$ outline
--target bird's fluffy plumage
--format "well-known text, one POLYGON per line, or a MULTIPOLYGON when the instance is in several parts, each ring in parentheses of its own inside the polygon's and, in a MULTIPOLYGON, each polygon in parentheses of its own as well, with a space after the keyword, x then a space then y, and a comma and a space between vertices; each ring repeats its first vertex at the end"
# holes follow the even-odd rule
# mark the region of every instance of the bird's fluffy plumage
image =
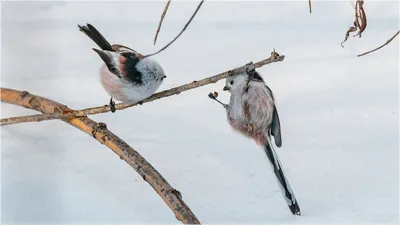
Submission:
POLYGON ((276 108, 272 91, 268 88, 259 74, 256 72, 252 79, 247 85, 248 75, 246 74, 241 74, 226 78, 226 86, 231 93, 230 102, 227 108, 228 121, 233 128, 248 137, 252 138, 260 145, 264 145, 266 142, 266 137, 273 134, 278 146, 281 146, 281 138, 279 117, 276 108), (270 132, 274 123, 274 132, 270 132))
POLYGON ((164 78, 166 77, 162 68, 157 62, 149 58, 145 58, 143 55, 128 47, 118 44, 111 45, 104 37, 94 26, 87 24, 86 26, 78 25, 79 29, 95 42, 101 49, 92 48, 100 57, 105 64, 100 69, 100 81, 104 88, 111 97, 119 101, 130 104, 139 102, 153 94, 161 84, 164 78))
POLYGON ((127 81, 116 76, 109 71, 106 65, 103 65, 100 69, 100 81, 102 85, 109 95, 113 98, 119 101, 123 102, 127 104, 133 104, 141 101, 151 96, 158 88, 162 82, 162 78, 153 79, 147 76, 143 78, 146 85, 142 85, 127 81))
POLYGON ((227 78, 224 90, 229 90, 231 94, 229 105, 225 106, 229 123, 235 130, 250 138, 254 139, 258 145, 261 145, 267 155, 278 181, 283 194, 291 212, 295 215, 300 215, 300 209, 291 187, 284 174, 282 166, 276 153, 272 145, 271 139, 271 135, 274 136, 276 146, 281 147, 282 143, 280 122, 274 99, 273 93, 264 82, 261 76, 256 72, 251 76, 245 73, 233 76, 227 78))

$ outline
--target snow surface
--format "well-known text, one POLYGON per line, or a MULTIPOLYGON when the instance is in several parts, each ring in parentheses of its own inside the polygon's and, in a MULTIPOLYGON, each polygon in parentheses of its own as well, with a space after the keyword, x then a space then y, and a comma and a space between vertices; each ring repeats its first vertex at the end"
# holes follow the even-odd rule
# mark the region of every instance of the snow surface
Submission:
MULTIPOLYGON (((368 17, 368 26, 361 39, 352 38, 341 47, 345 32, 353 20, 353 10, 349 1, 322 2, 313 0, 313 14, 309 15, 307 2, 213 2, 207 1, 191 25, 181 38, 167 50, 155 57, 164 68, 168 77, 159 89, 166 89, 269 57, 272 48, 287 56, 284 61, 263 67, 259 71, 275 94, 282 124, 283 146, 277 151, 300 204, 303 216, 295 217, 290 214, 264 152, 254 142, 235 133, 228 125, 223 109, 206 96, 211 91, 219 91, 221 101, 228 102, 229 94, 222 91, 224 81, 123 111, 92 116, 93 120, 105 122, 108 128, 136 149, 176 188, 182 192, 185 201, 203 223, 292 224, 399 224, 399 38, 377 52, 360 58, 355 56, 384 43, 399 27, 399 2, 366 1, 365 6, 368 17)), ((59 121, 44 122, 1 127, 1 213, 3 223, 82 223, 179 224, 170 210, 148 184, 113 152, 77 129, 59 121)), ((2 2, 2 59, 1 86, 22 90, 50 98, 77 109, 107 104, 110 99, 99 83, 98 70, 102 60, 90 49, 96 46, 78 30, 77 23, 91 22, 113 43, 121 43, 143 53, 151 53, 170 41, 181 29, 199 2, 172 2, 159 36, 158 44, 153 47, 153 37, 165 2, 26 2, 2 2)), ((1 118, 36 113, 23 108, 1 103, 1 118)))

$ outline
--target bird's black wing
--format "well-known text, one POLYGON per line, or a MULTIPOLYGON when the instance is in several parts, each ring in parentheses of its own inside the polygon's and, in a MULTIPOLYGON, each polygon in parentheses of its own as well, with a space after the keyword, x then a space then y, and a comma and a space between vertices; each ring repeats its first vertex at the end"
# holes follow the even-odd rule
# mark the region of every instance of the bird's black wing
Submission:
POLYGON ((274 136, 275 143, 277 147, 281 147, 282 146, 281 129, 279 116, 275 105, 275 101, 273 93, 271 89, 266 85, 265 85, 273 101, 273 111, 271 128, 271 132, 272 136, 274 136))
POLYGON ((137 63, 141 60, 136 52, 132 52, 128 51, 130 52, 121 52, 120 55, 126 59, 121 64, 122 77, 127 80, 137 85, 139 85, 143 84, 142 76, 143 74, 138 71, 136 65, 137 67, 137 63))
POLYGON ((105 50, 101 50, 93 48, 93 49, 101 58, 104 62, 110 72, 114 74, 118 77, 121 78, 121 77, 122 72, 120 68, 119 57, 116 55, 119 53, 107 51, 105 50))
POLYGON ((95 49, 93 48, 94 51, 98 53, 101 58, 104 62, 110 72, 114 74, 121 79, 126 80, 134 84, 139 85, 143 84, 142 75, 137 69, 136 66, 140 59, 137 57, 136 53, 132 52, 124 52, 120 53, 102 50, 95 49))
POLYGON ((274 106, 272 120, 271 128, 271 132, 272 136, 274 136, 275 143, 277 147, 281 147, 282 146, 281 129, 279 117, 275 104, 274 106))

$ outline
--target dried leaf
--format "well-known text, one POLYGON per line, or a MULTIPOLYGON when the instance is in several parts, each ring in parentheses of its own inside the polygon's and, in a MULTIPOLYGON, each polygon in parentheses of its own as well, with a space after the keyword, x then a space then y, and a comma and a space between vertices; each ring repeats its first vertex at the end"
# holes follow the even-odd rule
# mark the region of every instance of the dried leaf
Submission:
POLYGON ((218 92, 214 91, 213 95, 216 99, 218 96, 218 92))
POLYGON ((353 26, 354 27, 351 27, 347 30, 346 35, 344 40, 341 44, 342 48, 343 46, 344 48, 343 43, 346 42, 350 34, 351 33, 357 31, 357 28, 353 26))
POLYGON ((367 26, 367 21, 365 12, 363 8, 364 1, 362 0, 356 0, 355 7, 355 19, 352 27, 349 28, 346 33, 345 39, 341 44, 342 48, 343 46, 344 48, 343 43, 346 42, 350 34, 350 33, 355 32, 358 30, 358 32, 357 34, 352 37, 354 37, 358 36, 361 37, 362 31, 363 33, 367 26))
POLYGON ((363 0, 357 0, 356 5, 356 19, 359 31, 356 36, 358 35, 360 38, 362 33, 366 28, 367 24, 366 16, 365 12, 363 8, 363 4, 364 4, 363 0))

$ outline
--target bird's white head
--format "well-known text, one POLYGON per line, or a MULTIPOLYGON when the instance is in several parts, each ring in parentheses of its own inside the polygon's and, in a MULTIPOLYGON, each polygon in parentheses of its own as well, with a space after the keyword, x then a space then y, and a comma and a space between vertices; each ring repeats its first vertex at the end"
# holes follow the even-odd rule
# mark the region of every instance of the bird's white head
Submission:
POLYGON ((247 82, 248 76, 246 73, 241 73, 243 74, 239 74, 232 76, 230 76, 226 78, 226 84, 223 90, 226 91, 232 92, 236 90, 241 89, 245 86, 247 82))
POLYGON ((144 75, 147 75, 155 78, 156 79, 161 79, 161 80, 167 77, 165 74, 163 69, 159 63, 152 59, 148 57, 145 58, 141 59, 140 59, 136 66, 136 69, 141 73, 144 75))
POLYGON ((225 91, 234 92, 237 90, 243 90, 244 86, 245 88, 248 82, 251 82, 249 83, 255 82, 259 82, 264 83, 264 81, 263 79, 258 72, 254 71, 253 75, 252 75, 250 79, 250 75, 247 73, 242 73, 232 76, 227 77, 226 80, 226 84, 224 88, 222 89, 225 91), (252 79, 249 81, 247 80, 252 79))

